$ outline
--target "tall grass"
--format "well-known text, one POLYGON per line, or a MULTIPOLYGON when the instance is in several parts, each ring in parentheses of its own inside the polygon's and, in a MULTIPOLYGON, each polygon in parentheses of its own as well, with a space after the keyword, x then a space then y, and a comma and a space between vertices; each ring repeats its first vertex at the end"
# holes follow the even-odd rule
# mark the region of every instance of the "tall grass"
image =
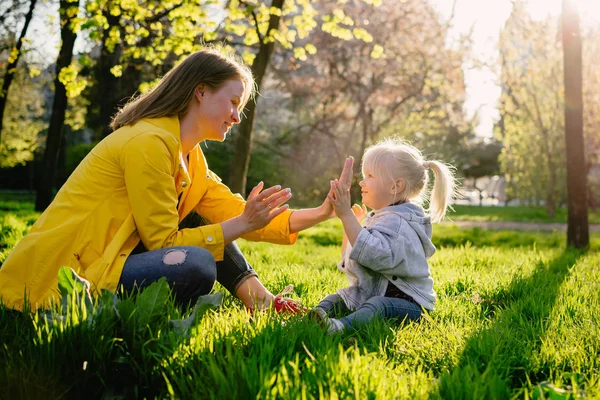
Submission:
MULTIPOLYGON (((171 328, 167 320, 187 316, 170 301, 165 301, 161 316, 148 324, 136 322, 134 299, 122 299, 132 314, 89 316, 75 313, 63 323, 51 324, 36 314, 16 312, 0 307, 0 398, 228 398, 318 398, 415 399, 600 398, 600 281, 600 237, 593 234, 591 249, 586 252, 565 249, 565 234, 554 233, 488 232, 477 230, 461 230, 452 226, 435 226, 434 237, 438 251, 430 261, 438 297, 436 309, 420 322, 403 324, 376 321, 358 331, 329 337, 315 322, 266 313, 249 316, 240 302, 226 292, 222 307, 209 311, 187 336, 171 328)), ((275 293, 291 282, 296 287, 294 296, 308 306, 315 306, 321 298, 346 285, 344 276, 336 270, 340 252, 341 224, 332 221, 303 233, 294 247, 241 241, 241 247, 267 287, 275 293)), ((1 236, 4 249, 12 247, 17 236, 1 236)), ((13 230, 27 231, 27 222, 13 230)))

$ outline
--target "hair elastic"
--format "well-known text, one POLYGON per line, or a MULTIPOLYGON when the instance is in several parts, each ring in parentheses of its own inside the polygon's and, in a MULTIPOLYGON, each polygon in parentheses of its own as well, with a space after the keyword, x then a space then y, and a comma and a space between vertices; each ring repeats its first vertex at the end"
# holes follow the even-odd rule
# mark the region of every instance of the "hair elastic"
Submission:
POLYGON ((423 164, 424 169, 428 169, 432 166, 431 165, 429 161, 425 161, 423 164))

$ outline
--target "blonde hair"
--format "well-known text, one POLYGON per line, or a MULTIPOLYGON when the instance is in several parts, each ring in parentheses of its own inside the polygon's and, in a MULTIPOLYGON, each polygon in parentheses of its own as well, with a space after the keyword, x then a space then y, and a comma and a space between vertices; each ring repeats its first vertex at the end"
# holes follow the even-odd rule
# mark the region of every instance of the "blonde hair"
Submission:
POLYGON ((253 77, 249 68, 233 55, 222 52, 214 48, 206 48, 190 55, 165 75, 155 87, 126 104, 114 117, 110 125, 113 130, 119 129, 120 127, 133 124, 144 118, 158 118, 168 116, 180 115, 186 112, 193 98, 196 88, 202 84, 212 91, 219 90, 228 80, 237 79, 241 80, 244 86, 244 95, 240 103, 240 109, 242 109, 254 93, 255 85, 253 77))
POLYGON ((427 194, 429 177, 428 169, 432 169, 434 176, 434 184, 429 196, 429 206, 427 211, 431 217, 432 222, 438 222, 443 219, 455 194, 455 188, 456 182, 451 167, 438 160, 426 160, 418 149, 411 145, 398 139, 387 139, 367 148, 363 156, 362 167, 363 176, 366 170, 373 171, 378 175, 394 184, 394 190, 398 179, 402 179, 405 185, 401 192, 395 192, 395 200, 409 200, 422 203, 427 194))

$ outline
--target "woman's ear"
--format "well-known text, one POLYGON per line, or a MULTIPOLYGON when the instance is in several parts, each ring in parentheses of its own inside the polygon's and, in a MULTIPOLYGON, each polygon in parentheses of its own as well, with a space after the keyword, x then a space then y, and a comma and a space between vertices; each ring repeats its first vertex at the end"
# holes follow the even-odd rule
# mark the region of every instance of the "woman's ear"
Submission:
POLYGON ((404 191, 405 187, 405 183, 404 179, 400 178, 399 178, 394 181, 394 185, 392 187, 390 191, 390 194, 396 195, 401 193, 404 191))
POLYGON ((206 88, 204 84, 201 84, 197 86, 194 93, 197 100, 197 101, 201 102, 202 98, 204 95, 205 88, 206 88))

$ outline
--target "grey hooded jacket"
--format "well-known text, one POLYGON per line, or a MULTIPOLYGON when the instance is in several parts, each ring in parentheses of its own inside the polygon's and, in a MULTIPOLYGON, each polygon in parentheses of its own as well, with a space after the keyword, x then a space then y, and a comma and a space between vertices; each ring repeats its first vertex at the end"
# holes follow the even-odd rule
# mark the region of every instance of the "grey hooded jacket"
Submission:
POLYGON ((430 219, 419 205, 411 203, 402 204, 386 207, 369 213, 354 245, 347 247, 343 259, 338 266, 339 270, 346 273, 350 286, 338 291, 349 310, 355 310, 370 298, 384 295, 389 281, 426 309, 433 310, 436 297, 427 259, 433 255, 436 249, 431 241, 432 229, 430 219))

